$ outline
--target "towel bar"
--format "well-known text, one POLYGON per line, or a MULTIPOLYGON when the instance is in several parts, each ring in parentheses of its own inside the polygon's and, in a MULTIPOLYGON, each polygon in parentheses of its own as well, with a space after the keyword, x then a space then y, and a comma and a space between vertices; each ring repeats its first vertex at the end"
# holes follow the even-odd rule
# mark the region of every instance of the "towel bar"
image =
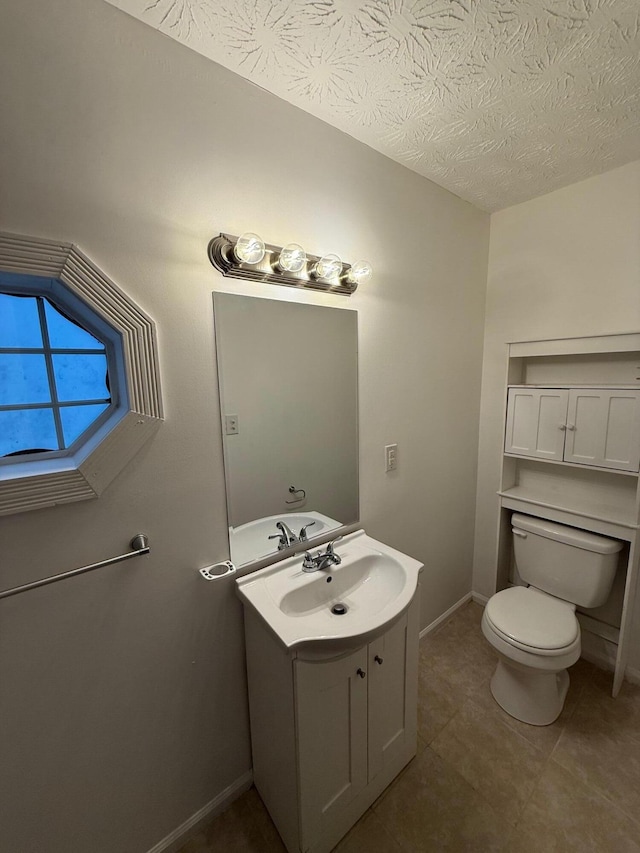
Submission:
POLYGON ((9 597, 23 592, 59 581, 102 567, 126 560, 141 555, 150 553, 149 540, 145 534, 136 534, 130 543, 133 550, 127 553, 82 567, 9 589, 0 592, 0 599, 9 597))

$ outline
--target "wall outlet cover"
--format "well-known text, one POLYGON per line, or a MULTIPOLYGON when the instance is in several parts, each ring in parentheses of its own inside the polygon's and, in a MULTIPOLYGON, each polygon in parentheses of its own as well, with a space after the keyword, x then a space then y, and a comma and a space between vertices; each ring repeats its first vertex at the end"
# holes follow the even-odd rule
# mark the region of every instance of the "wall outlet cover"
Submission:
POLYGON ((230 435, 239 434, 239 426, 238 415, 231 414, 229 415, 225 415, 225 434, 230 435))

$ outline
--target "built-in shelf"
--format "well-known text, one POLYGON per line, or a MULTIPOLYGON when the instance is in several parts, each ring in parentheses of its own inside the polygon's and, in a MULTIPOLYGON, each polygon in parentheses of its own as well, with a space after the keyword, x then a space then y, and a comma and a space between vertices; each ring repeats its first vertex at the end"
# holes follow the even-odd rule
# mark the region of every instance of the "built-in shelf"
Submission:
POLYGON ((511 358, 562 356, 591 355, 617 353, 640 352, 640 332, 631 331, 598 336, 564 338, 556 339, 544 339, 514 342, 509 342, 509 354, 511 358))
MULTIPOLYGON (((509 384, 508 388, 528 388, 551 389, 568 389, 577 388, 581 390, 598 389, 603 388, 603 383, 594 384, 592 383, 580 383, 576 382, 566 383, 557 383, 546 382, 542 383, 509 384)), ((620 390, 637 390, 640 386, 640 382, 633 384, 626 383, 622 384, 606 383, 607 389, 620 390)))
MULTIPOLYGON (((632 532, 639 530, 634 507, 625 508, 617 506, 611 506, 595 501, 584 500, 577 503, 573 500, 570 505, 553 500, 541 494, 537 494, 523 487, 515 486, 498 492, 504 507, 523 510, 520 504, 526 504, 539 509, 553 511, 554 515, 548 518, 597 532, 628 540, 632 532), (600 524, 593 525, 588 522, 598 522, 621 529, 615 533, 610 528, 605 532, 600 524), (557 513, 562 513, 565 519, 558 518, 557 513), (519 504, 517 506, 506 503, 510 501, 519 504)), ((544 513, 535 512, 535 514, 547 517, 544 513)))
POLYGON ((640 476, 637 469, 637 448, 632 441, 623 447, 628 456, 618 455, 619 441, 612 453, 606 439, 603 452, 585 452, 584 437, 600 430, 612 431, 617 440, 638 432, 638 390, 640 386, 640 331, 620 334, 509 343, 505 386, 505 428, 499 496, 498 545, 496 589, 509 585, 513 560, 510 515, 515 511, 580 528, 629 543, 622 553, 626 569, 623 593, 612 599, 605 622, 583 613, 579 615, 584 630, 613 645, 615 655, 614 696, 619 692, 628 661, 640 560, 640 476), (636 395, 622 395, 623 399, 636 399, 635 408, 626 416, 619 407, 612 422, 606 417, 591 421, 584 415, 587 432, 582 432, 583 443, 577 451, 573 439, 577 422, 574 401, 591 388, 600 392, 600 416, 617 392, 633 391, 636 395), (533 425, 520 419, 514 427, 515 410, 510 401, 529 396, 533 425), (544 389, 555 389, 555 394, 545 395, 546 420, 541 421, 538 406, 544 389), (554 441, 556 419, 563 437, 554 441), (590 464, 594 458, 602 464, 590 464))
MULTIPOLYGON (((531 460, 549 465, 565 467, 569 469, 574 469, 577 467, 576 463, 569 462, 553 459, 546 459, 542 457, 535 457, 505 452, 504 456, 516 459, 531 460)), ((620 469, 608 468, 580 463, 579 468, 582 469, 608 474, 620 475, 635 478, 639 478, 639 472, 620 469)))

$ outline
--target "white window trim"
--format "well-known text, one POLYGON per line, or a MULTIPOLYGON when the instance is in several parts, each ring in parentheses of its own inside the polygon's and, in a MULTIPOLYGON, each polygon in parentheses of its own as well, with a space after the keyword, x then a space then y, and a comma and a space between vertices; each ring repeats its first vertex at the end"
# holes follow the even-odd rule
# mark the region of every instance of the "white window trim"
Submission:
POLYGON ((123 469, 147 440, 156 432, 163 419, 155 324, 141 309, 74 245, 38 238, 0 232, 0 270, 58 279, 93 311, 121 334, 124 354, 128 411, 111 430, 100 430, 72 456, 39 461, 33 459, 0 470, 0 515, 9 514, 97 497, 123 469))

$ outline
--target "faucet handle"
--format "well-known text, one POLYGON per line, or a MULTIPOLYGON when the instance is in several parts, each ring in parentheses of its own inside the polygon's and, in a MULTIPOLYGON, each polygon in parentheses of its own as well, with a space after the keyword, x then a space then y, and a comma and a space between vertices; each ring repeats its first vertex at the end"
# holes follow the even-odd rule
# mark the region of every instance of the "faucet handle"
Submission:
POLYGON ((307 533, 306 532, 309 527, 315 525, 317 521, 311 521, 311 522, 303 526, 301 529, 298 537, 300 542, 304 541, 308 541, 307 533))
POLYGON ((276 534, 267 536, 269 540, 279 540, 277 545, 278 551, 284 550, 290 547, 292 543, 287 538, 286 534, 282 533, 283 534, 276 534))

